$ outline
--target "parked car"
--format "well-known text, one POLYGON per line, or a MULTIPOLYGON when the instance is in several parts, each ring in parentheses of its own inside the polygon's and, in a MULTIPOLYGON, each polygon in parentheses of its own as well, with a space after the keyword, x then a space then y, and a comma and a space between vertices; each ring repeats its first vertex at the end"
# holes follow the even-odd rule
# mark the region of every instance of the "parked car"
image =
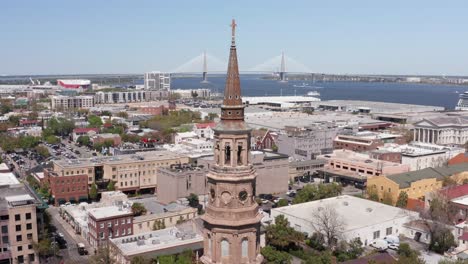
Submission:
POLYGON ((399 248, 399 244, 390 244, 389 243, 388 248, 394 250, 398 250, 399 248))
POLYGON ((376 240, 370 244, 370 246, 375 248, 380 251, 384 251, 388 249, 388 242, 382 239, 377 239, 379 240, 376 240))
POLYGON ((81 255, 88 255, 88 252, 83 243, 78 243, 77 246, 78 253, 81 255))

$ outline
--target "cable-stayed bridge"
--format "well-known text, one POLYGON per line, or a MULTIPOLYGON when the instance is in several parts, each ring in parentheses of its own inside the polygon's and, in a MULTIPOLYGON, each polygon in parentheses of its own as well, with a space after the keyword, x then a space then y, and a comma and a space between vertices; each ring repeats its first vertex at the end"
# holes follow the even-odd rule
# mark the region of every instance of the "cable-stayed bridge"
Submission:
MULTIPOLYGON (((283 52, 280 55, 270 58, 259 64, 246 70, 240 69, 240 72, 246 74, 277 74, 280 81, 287 81, 286 73, 303 74, 312 73, 311 69, 293 58, 286 56, 283 52)), ((208 82, 208 73, 215 74, 224 74, 227 69, 227 61, 220 59, 209 53, 204 52, 200 54, 182 64, 176 68, 170 71, 173 74, 203 74, 202 81, 204 82, 208 82)))

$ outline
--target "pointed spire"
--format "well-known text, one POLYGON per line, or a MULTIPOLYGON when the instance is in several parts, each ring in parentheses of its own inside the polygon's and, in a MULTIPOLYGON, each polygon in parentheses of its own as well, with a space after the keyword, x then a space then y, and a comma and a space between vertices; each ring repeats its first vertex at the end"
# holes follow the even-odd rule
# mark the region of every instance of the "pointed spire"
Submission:
POLYGON ((233 19, 231 24, 232 34, 232 41, 230 51, 230 55, 228 65, 224 97, 222 111, 221 119, 226 120, 243 120, 244 118, 243 107, 242 103, 239 73, 236 48, 235 41, 235 29, 237 25, 233 19))

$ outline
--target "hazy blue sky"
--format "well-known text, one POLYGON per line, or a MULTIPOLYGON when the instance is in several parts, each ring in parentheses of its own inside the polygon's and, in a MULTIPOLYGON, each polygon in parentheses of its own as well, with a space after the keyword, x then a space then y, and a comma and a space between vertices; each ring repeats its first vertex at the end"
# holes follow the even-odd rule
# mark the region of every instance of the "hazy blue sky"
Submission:
POLYGON ((271 1, 202 1, 198 0, 184 1, 93 1, 3 0, 0 4, 0 74, 112 73, 139 73, 152 70, 171 70, 206 50, 218 58, 227 59, 230 40, 230 19, 236 18, 238 26, 238 53, 241 70, 249 68, 279 54, 283 50, 289 56, 306 65, 315 72, 338 73, 427 74, 468 75, 468 1, 385 1, 381 0, 363 1, 350 0, 336 1, 271 1))

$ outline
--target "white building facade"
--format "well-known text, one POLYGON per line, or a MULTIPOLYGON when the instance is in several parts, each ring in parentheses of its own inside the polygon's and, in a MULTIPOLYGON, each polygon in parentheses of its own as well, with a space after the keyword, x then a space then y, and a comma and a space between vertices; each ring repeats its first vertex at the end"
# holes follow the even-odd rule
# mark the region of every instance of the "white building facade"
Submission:
POLYGON ((165 73, 157 71, 151 71, 153 72, 148 72, 144 74, 144 89, 149 90, 161 90, 170 91, 171 82, 171 78, 170 73, 165 73))
POLYGON ((72 96, 68 96, 58 95, 56 96, 51 96, 51 103, 52 109, 57 110, 77 109, 82 108, 89 108, 94 107, 94 97, 89 95, 72 96))
POLYGON ((455 116, 453 117, 444 117, 428 119, 424 119, 414 124, 413 136, 414 140, 420 142, 437 144, 442 145, 461 145, 465 144, 468 140, 468 117, 460 116, 455 116))
POLYGON ((279 208, 275 208, 271 210, 271 216, 274 218, 279 215, 284 215, 288 220, 291 226, 297 231, 307 233, 309 236, 316 232, 321 232, 318 224, 315 215, 321 215, 320 211, 333 210, 336 212, 336 218, 339 222, 343 223, 342 230, 338 235, 341 240, 348 241, 358 237, 364 245, 370 245, 374 240, 382 239, 386 236, 391 235, 397 236, 406 233, 404 225, 410 221, 418 219, 418 213, 368 200, 346 195, 341 196, 279 208))

